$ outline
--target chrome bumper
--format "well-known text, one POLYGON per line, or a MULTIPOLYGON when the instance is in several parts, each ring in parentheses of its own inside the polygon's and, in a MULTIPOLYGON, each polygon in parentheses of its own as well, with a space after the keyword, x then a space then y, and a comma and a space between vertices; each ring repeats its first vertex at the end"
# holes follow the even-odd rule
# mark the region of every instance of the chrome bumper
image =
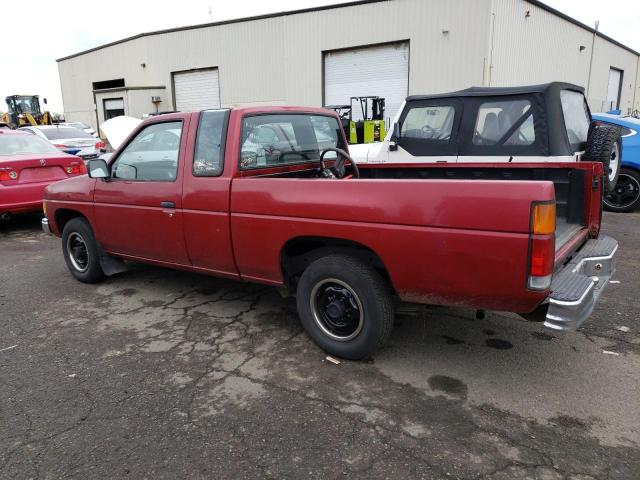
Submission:
POLYGON ((46 217, 44 217, 41 221, 41 223, 42 229, 45 233, 50 234, 52 233, 49 226, 48 218, 46 217))
POLYGON ((588 240, 581 250, 559 272, 555 273, 552 281, 549 305, 544 326, 554 330, 577 330, 591 314, 598 299, 615 271, 615 257, 618 247, 618 242, 613 238, 602 235, 597 239, 588 240))

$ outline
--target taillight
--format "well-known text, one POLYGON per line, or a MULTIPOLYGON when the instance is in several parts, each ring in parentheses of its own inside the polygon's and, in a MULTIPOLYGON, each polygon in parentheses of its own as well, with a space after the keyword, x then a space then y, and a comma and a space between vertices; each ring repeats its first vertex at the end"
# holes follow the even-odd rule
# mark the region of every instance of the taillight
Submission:
POLYGON ((556 227, 556 207, 555 203, 535 203, 532 205, 531 220, 531 233, 543 235, 555 233, 556 227))
POLYGON ((18 176, 17 172, 13 170, 2 170, 4 171, 0 171, 0 181, 6 181, 17 180, 18 176))
POLYGON ((530 235, 529 248, 529 269, 527 283, 527 287, 532 290, 543 291, 549 289, 551 285, 555 256, 556 205, 552 202, 533 202, 531 210, 530 235))
POLYGON ((86 173, 86 168, 83 162, 79 164, 74 164, 66 167, 65 170, 67 174, 72 175, 78 175, 86 173))
POLYGON ((67 148, 67 146, 63 144, 53 144, 55 147, 60 148, 67 148))
POLYGON ((100 141, 99 141, 95 144, 95 148, 98 149, 104 149, 106 148, 106 144, 104 142, 100 141))

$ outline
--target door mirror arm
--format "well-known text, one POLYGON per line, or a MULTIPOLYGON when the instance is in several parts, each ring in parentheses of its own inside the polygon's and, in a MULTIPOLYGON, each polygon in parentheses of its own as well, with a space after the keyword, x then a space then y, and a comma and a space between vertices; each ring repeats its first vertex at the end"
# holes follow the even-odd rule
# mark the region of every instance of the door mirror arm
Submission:
POLYGON ((393 126, 393 130, 389 143, 389 150, 392 151, 396 151, 398 148, 398 141, 400 137, 400 131, 399 124, 394 122, 393 126))

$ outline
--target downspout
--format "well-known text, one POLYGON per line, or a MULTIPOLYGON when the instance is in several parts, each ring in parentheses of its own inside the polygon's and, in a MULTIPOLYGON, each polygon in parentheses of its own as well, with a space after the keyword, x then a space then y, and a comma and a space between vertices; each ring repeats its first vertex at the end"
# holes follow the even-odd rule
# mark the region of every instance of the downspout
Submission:
POLYGON ((489 5, 488 30, 487 52, 483 72, 483 84, 486 86, 491 86, 493 65, 494 46, 495 38, 495 0, 491 0, 489 5))
POLYGON ((635 113, 639 110, 636 105, 636 96, 637 92, 640 87, 638 84, 638 78, 640 70, 640 53, 637 57, 637 65, 634 85, 633 92, 633 99, 632 103, 631 114, 635 113))
POLYGON ((599 21, 595 21, 595 28, 593 32, 591 53, 589 65, 586 94, 587 92, 587 102, 589 101, 592 70, 592 66, 593 62, 595 45, 596 38, 599 26, 599 21))
POLYGON ((99 121, 98 112, 97 100, 95 90, 92 90, 93 96, 93 101, 94 109, 96 124, 96 132, 98 132, 98 136, 100 136, 100 125, 99 121))

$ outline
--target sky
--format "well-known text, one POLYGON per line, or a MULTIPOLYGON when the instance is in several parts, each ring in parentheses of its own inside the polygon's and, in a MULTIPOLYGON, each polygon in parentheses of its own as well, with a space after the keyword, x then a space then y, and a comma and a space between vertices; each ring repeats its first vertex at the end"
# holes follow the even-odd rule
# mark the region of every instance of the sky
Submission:
MULTIPOLYGON (((331 4, 345 3, 341 0, 182 0, 178 2, 162 2, 155 0, 111 0, 104 2, 81 0, 33 0, 26 2, 3 0, 2 11, 3 21, 2 32, 3 44, 0 49, 0 110, 5 110, 4 97, 11 94, 37 94, 48 99, 48 109, 53 112, 63 111, 56 59, 77 52, 140 33, 168 28, 331 4)), ((543 0, 549 5, 590 26, 599 19, 601 32, 640 52, 640 0, 543 0)))

